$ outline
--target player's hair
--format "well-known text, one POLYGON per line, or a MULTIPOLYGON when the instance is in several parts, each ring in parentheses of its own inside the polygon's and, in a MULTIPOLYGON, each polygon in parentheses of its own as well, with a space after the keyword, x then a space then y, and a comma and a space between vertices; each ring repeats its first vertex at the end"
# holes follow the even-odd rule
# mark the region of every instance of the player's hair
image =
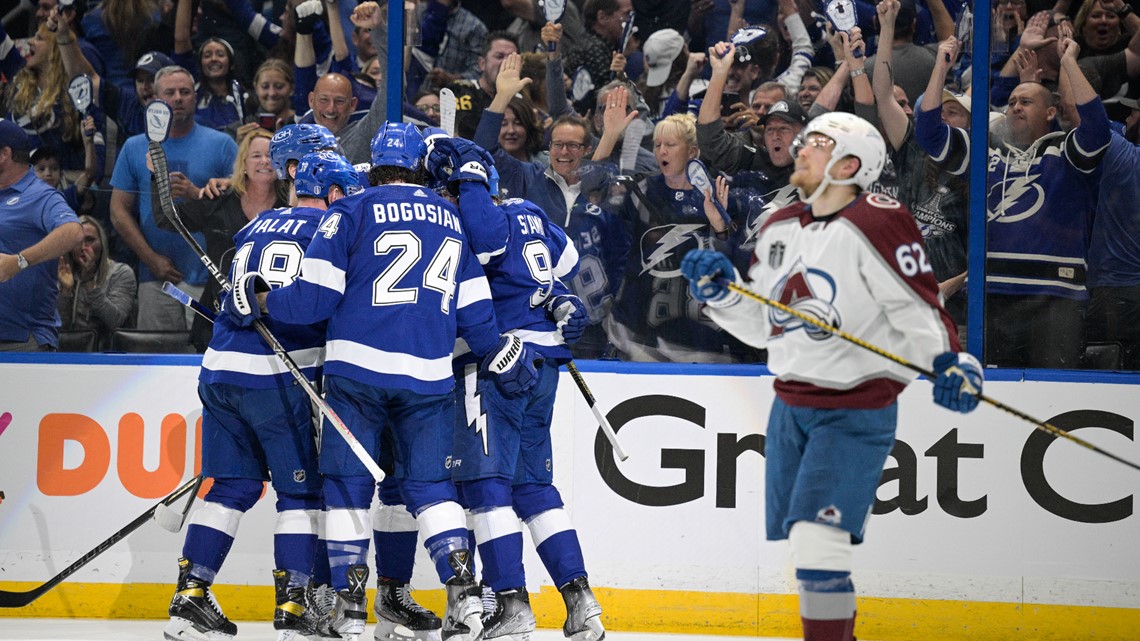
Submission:
POLYGON ((405 183, 423 185, 427 185, 427 172, 422 166, 414 170, 392 165, 372 166, 368 174, 369 182, 374 186, 378 186, 393 183, 405 183))
POLYGON ((698 147, 698 143, 695 117, 687 113, 669 115, 657 123, 655 127, 653 137, 655 142, 661 135, 675 135, 684 143, 693 148, 698 147))
POLYGON ((501 40, 511 42, 515 47, 517 52, 521 50, 518 38, 513 34, 507 31, 497 30, 487 34, 479 56, 485 58, 491 49, 493 42, 501 40))

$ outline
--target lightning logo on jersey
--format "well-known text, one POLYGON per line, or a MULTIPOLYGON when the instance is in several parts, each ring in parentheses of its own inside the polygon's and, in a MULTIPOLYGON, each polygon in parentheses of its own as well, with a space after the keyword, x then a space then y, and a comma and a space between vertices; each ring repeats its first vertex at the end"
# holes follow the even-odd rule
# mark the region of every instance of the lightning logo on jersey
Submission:
MULTIPOLYGON (((775 284, 770 297, 784 305, 838 329, 841 324, 840 314, 834 305, 837 292, 835 279, 829 274, 821 270, 808 268, 798 258, 789 272, 775 284)), ((781 337, 784 333, 794 331, 802 328, 811 339, 821 341, 831 337, 831 333, 821 329, 787 312, 772 307, 769 312, 769 321, 772 325, 771 338, 781 337)))
POLYGON ((707 249, 711 248, 697 231, 708 228, 706 224, 674 224, 651 228, 642 237, 642 265, 641 274, 649 273, 657 278, 675 278, 681 275, 679 258, 692 249, 707 249), (686 247, 683 252, 677 249, 687 243, 695 243, 696 247, 686 247))

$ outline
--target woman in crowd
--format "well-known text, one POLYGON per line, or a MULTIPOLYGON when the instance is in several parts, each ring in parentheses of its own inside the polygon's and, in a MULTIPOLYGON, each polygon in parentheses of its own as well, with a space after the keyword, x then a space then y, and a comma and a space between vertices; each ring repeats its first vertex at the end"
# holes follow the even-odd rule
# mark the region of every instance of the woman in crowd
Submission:
POLYGON ((807 70, 802 77, 796 99, 799 103, 805 112, 809 112, 816 99, 823 88, 834 75, 834 71, 826 67, 815 66, 807 70))
MULTIPOLYGON (((179 205, 179 214, 186 227, 193 232, 203 232, 206 237, 206 252, 210 258, 226 274, 233 259, 233 235, 264 210, 287 206, 287 193, 283 182, 277 180, 269 155, 269 143, 273 134, 263 129, 254 129, 240 142, 233 173, 229 181, 213 181, 203 189, 200 199, 186 201, 179 205)), ((197 317, 191 331, 191 341, 199 351, 204 351, 212 334, 212 327, 197 317)), ((218 309, 218 284, 211 278, 207 282, 202 298, 203 304, 212 309, 218 309)), ((173 230, 173 224, 161 212, 156 190, 152 188, 152 205, 156 214, 156 223, 161 229, 173 230)))
POLYGON ((4 91, 4 114, 28 132, 32 148, 49 147, 58 150, 61 167, 65 170, 84 170, 85 160, 80 124, 81 118, 74 108, 67 92, 68 79, 64 70, 55 34, 44 24, 40 26, 33 37, 29 39, 24 68, 16 74, 4 91))
POLYGON ((1122 19, 1122 14, 1125 19, 1129 12, 1124 9, 1128 4, 1122 0, 1086 0, 1080 8, 1073 23, 1074 38, 1080 46, 1080 57, 1109 54, 1125 50, 1132 33, 1127 29, 1127 21, 1122 19))
POLYGON ((107 235, 102 225, 91 216, 80 216, 85 239, 82 244, 60 258, 58 267, 59 287, 58 308, 63 330, 94 329, 98 336, 97 346, 101 351, 109 348, 111 335, 115 330, 133 323, 137 289, 136 277, 130 267, 110 259, 106 251, 107 235))
POLYGON ((543 130, 537 121, 534 108, 529 99, 516 95, 510 102, 505 112, 499 135, 499 144, 505 152, 523 162, 546 162, 547 155, 542 152, 543 142, 543 130))
MULTIPOLYGON (((748 211, 752 203, 747 197, 730 200, 727 181, 722 177, 715 184, 715 197, 730 216, 726 221, 716 204, 691 185, 686 172, 688 162, 699 157, 695 119, 689 114, 675 114, 658 122, 654 131, 654 153, 661 173, 641 180, 626 194, 622 217, 628 225, 632 241, 621 289, 605 328, 612 342, 627 360, 663 362, 755 362, 760 355, 701 316, 700 306, 689 296, 688 284, 679 271, 680 260, 690 248, 716 249, 731 256, 742 255, 740 270, 747 269, 747 254, 738 249, 748 230, 749 215, 759 216, 760 202, 755 203, 757 212, 748 211)), ((620 97, 616 108, 606 109, 605 130, 620 129, 625 116, 620 97)))
POLYGON ((292 103, 294 87, 293 74, 293 66, 280 59, 270 58, 261 64, 254 73, 253 94, 248 106, 246 120, 253 121, 259 114, 268 113, 275 115, 275 122, 271 132, 283 126, 294 122, 295 114, 292 103))

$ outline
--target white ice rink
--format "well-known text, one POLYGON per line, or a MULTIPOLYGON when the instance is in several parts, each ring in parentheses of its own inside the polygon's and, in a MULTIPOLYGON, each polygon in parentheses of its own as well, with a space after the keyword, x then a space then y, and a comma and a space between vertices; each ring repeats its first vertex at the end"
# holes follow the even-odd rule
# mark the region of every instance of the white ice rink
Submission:
MULTIPOLYGON (((18 619, 0 618, 0 640, 7 641, 161 641, 165 621, 157 620, 18 619)), ((606 636, 606 641, 761 641, 795 641, 787 638, 692 635, 676 635, 657 633, 630 633, 609 631, 606 636)), ((240 630, 234 641, 274 641, 276 636, 271 623, 236 622, 240 630)), ((532 635, 532 641, 565 641, 561 631, 541 629, 532 635)), ((372 625, 369 625, 360 641, 372 641, 372 625)))

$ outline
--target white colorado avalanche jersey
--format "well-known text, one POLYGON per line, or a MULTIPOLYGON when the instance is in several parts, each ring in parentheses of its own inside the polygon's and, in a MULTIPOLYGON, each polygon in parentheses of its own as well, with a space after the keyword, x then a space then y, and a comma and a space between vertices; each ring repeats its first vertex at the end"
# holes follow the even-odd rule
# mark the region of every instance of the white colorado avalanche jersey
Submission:
MULTIPOLYGON (((845 208, 824 218, 814 218, 810 206, 798 202, 775 213, 762 227, 749 273, 751 290, 811 316, 923 367, 930 367, 935 355, 958 348, 956 328, 940 302, 939 290, 918 229, 907 207, 892 198, 877 194, 863 194, 845 208)), ((789 405, 828 408, 875 408, 888 406, 916 374, 910 370, 777 309, 748 299, 739 299, 725 306, 710 305, 709 314, 717 323, 747 343, 768 349, 770 370, 777 375, 776 392, 789 405)))

